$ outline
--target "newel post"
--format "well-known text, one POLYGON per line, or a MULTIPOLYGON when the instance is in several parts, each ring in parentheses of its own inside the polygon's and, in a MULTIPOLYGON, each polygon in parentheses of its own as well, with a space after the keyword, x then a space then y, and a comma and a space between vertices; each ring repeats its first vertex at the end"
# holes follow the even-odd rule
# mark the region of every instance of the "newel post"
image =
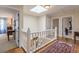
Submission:
POLYGON ((30 50, 30 34, 31 32, 29 28, 28 27, 27 34, 27 44, 26 42, 27 46, 27 51, 29 54, 30 50))
POLYGON ((55 39, 57 39, 57 27, 55 27, 55 39))

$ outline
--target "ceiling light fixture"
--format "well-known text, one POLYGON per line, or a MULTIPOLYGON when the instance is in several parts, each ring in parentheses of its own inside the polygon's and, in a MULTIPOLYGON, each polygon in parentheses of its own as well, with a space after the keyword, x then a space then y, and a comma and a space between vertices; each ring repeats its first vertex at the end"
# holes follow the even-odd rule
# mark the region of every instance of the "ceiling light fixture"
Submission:
POLYGON ((52 8, 52 5, 40 5, 46 9, 52 8))
POLYGON ((37 13, 41 13, 47 11, 47 9, 41 6, 36 6, 29 11, 31 11, 37 13))

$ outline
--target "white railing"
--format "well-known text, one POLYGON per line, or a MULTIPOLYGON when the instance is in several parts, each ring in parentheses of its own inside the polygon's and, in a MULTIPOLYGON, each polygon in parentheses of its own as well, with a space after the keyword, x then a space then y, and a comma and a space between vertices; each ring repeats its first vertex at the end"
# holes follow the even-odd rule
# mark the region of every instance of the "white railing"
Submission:
POLYGON ((27 34, 27 52, 33 52, 38 49, 42 47, 47 43, 51 41, 54 41, 52 40, 57 38, 57 26, 55 29, 51 29, 44 31, 31 33, 30 29, 28 29, 27 34))
POLYGON ((54 31, 53 29, 49 29, 49 30, 37 32, 30 33, 31 37, 31 39, 35 37, 44 37, 45 38, 49 35, 53 35, 54 34, 53 30, 54 31))

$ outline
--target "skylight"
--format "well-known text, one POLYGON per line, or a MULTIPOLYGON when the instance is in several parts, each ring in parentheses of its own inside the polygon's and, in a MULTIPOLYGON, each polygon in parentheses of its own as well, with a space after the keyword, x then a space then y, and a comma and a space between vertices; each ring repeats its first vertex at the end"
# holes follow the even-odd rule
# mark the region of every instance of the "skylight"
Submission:
POLYGON ((45 7, 40 6, 36 6, 29 11, 31 11, 37 13, 41 13, 47 10, 48 9, 43 8, 45 7))

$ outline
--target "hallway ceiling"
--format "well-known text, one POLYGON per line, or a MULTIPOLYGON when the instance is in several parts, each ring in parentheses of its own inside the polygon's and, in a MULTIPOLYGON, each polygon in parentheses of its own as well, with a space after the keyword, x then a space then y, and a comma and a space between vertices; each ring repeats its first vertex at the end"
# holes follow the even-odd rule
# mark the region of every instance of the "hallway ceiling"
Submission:
POLYGON ((39 14, 31 11, 29 10, 33 8, 37 5, 0 5, 0 10, 2 10, 3 12, 3 10, 11 12, 15 13, 14 14, 21 8, 23 8, 23 13, 26 14, 34 16, 39 16, 43 15, 54 16, 56 14, 63 12, 70 12, 79 11, 79 5, 52 5, 53 7, 46 11, 39 14), (10 10, 11 11, 9 11, 9 10, 10 10))
MULTIPOLYGON (((0 16, 15 16, 17 12, 17 9, 15 8, 16 6, 11 6, 11 5, 0 5, 0 16)), ((18 6, 17 6, 18 7, 18 6)))
POLYGON ((72 11, 77 10, 78 11, 79 10, 79 6, 77 5, 52 5, 53 7, 48 10, 44 12, 39 14, 37 13, 32 12, 29 10, 33 8, 34 6, 35 8, 35 5, 24 5, 24 10, 23 8, 24 14, 34 15, 32 16, 37 16, 46 15, 44 14, 51 16, 52 16, 57 13, 64 11, 67 12, 68 11, 72 11))

